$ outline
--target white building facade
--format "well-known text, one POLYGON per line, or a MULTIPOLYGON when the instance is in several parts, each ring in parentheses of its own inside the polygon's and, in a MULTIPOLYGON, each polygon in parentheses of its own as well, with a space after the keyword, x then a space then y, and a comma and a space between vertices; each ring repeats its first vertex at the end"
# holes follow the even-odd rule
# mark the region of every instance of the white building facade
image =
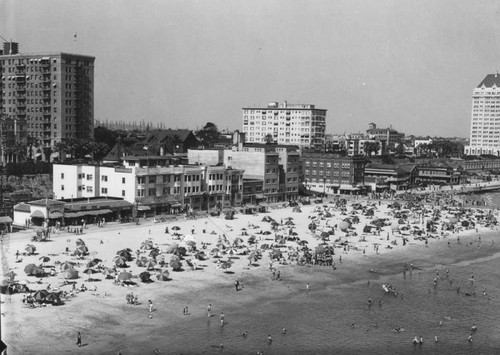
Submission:
POLYGON ((243 108, 243 131, 246 135, 246 141, 249 143, 264 143, 269 142, 287 145, 296 145, 302 148, 315 148, 320 149, 325 143, 326 111, 328 110, 315 108, 315 105, 305 104, 290 104, 285 101, 282 105, 276 102, 270 103, 265 107, 249 107, 243 108))
POLYGON ((472 97, 472 107, 470 139, 469 145, 464 148, 466 155, 478 155, 487 154, 500 156, 500 75, 496 74, 488 74, 478 86, 474 89, 472 97))

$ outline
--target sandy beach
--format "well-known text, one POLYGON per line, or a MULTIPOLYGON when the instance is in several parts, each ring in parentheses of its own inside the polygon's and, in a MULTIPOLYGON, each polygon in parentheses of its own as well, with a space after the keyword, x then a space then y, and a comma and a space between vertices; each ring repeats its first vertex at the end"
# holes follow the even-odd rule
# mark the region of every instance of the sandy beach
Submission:
MULTIPOLYGON (((9 347, 9 354, 43 354, 66 353, 115 354, 164 353, 196 353, 187 343, 184 350, 177 339, 200 323, 214 328, 218 327, 220 312, 226 315, 224 331, 240 335, 245 329, 231 328, 234 318, 250 314, 263 305, 286 299, 292 301, 306 296, 306 283, 310 284, 312 294, 320 281, 329 280, 334 284, 365 283, 368 278, 382 283, 386 276, 402 272, 404 262, 415 263, 415 270, 436 268, 435 257, 426 261, 426 250, 442 248, 442 265, 458 262, 445 248, 457 245, 457 237, 463 244, 476 241, 479 233, 489 242, 495 239, 492 227, 479 218, 474 228, 457 227, 457 231, 443 229, 443 223, 454 222, 452 214, 442 212, 432 238, 420 239, 409 233, 416 230, 425 230, 425 222, 432 216, 410 211, 401 223, 391 207, 394 201, 360 200, 349 200, 344 210, 329 202, 300 206, 302 212, 294 212, 292 207, 271 209, 268 213, 250 215, 236 214, 234 220, 225 220, 224 216, 195 219, 180 218, 174 221, 156 223, 152 220, 142 220, 139 225, 110 223, 103 227, 87 226, 82 235, 60 231, 53 234, 48 242, 32 242, 33 230, 13 234, 2 240, 3 254, 10 270, 17 274, 14 278, 35 291, 50 288, 71 293, 73 285, 65 283, 60 264, 69 261, 75 262, 80 277, 75 281, 77 290, 83 283, 88 290, 64 298, 64 305, 29 308, 22 301, 24 294, 2 295, 2 337, 9 347), (168 262, 174 255, 168 252, 174 244, 189 249, 191 245, 205 252, 206 260, 196 260, 194 250, 181 258, 182 271, 174 271, 170 265, 162 268, 157 265, 149 271, 154 282, 144 284, 137 276, 147 269, 137 265, 136 259, 145 256, 150 259, 150 249, 140 245, 147 240, 168 262), (118 251, 130 247, 133 259, 126 268, 117 267, 118 274, 124 270, 132 274, 132 286, 114 282, 114 272, 108 280, 101 272, 89 275, 83 273, 89 261, 98 257, 100 265, 112 268, 118 251), (334 250, 333 265, 298 265, 293 255, 301 256, 305 244, 313 253, 320 244, 334 250), (23 269, 28 263, 41 264, 43 255, 50 258, 43 266, 54 266, 57 275, 44 277, 27 276, 23 269), (85 243, 90 253, 82 258, 73 255, 80 237, 85 243), (365 226, 383 217, 387 219, 386 225, 367 233, 365 226), (27 243, 36 246, 36 255, 19 255, 20 262, 16 262, 16 250, 24 254, 27 243), (127 304, 126 297, 131 291, 138 296, 138 305, 127 304), (161 281, 155 276, 165 269, 169 271, 169 280, 161 281), (281 250, 283 258, 270 262, 273 249, 281 250), (346 218, 360 220, 346 229, 342 224, 346 218), (255 250, 261 250, 261 257, 249 261, 249 255, 255 250), (177 340, 170 350, 166 349, 169 334, 177 340), (262 221, 264 216, 270 216, 276 221, 274 230, 271 223, 262 221), (75 346, 78 331, 82 334, 82 347, 75 346), (218 257, 211 256, 210 251, 218 245, 218 257), (315 221, 316 231, 310 231, 311 221, 315 221), (173 226, 179 227, 178 236, 174 235, 173 226), (273 272, 279 272, 279 280, 273 279, 273 272), (150 313, 148 304, 151 299, 154 310, 150 313), (187 260, 194 262, 196 269, 189 266, 187 260), (247 242, 255 235, 255 245, 247 242), (241 283, 238 292, 235 286, 236 280, 241 283), (320 235, 333 230, 334 235, 320 235), (212 316, 207 316, 210 303, 212 316), (403 246, 403 236, 408 241, 403 246), (365 213, 370 208, 374 213, 365 213)), ((207 343, 207 353, 224 351, 228 353, 252 353, 247 349, 217 348, 218 343, 207 343)), ((491 258, 492 248, 467 249, 491 258)))

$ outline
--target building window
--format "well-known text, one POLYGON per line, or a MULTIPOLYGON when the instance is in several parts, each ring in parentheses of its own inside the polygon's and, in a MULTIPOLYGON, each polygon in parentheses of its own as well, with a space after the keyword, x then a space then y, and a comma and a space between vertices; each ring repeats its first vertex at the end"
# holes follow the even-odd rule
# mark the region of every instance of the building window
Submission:
POLYGON ((91 186, 87 186, 86 189, 86 191, 92 193, 93 191, 93 187, 91 186))
POLYGON ((106 182, 108 181, 108 177, 105 175, 104 174, 101 178, 101 181, 106 182))
POLYGON ((122 197, 125 197, 125 190, 122 190, 122 197))
POLYGON ((64 173, 61 173, 61 179, 64 179, 64 173))
POLYGON ((86 179, 88 180, 92 180, 92 176, 93 178, 92 174, 87 174, 86 179))
POLYGON ((144 191, 146 190, 143 189, 138 189, 137 192, 137 196, 140 197, 144 197, 145 193, 144 191))
POLYGON ((164 187, 163 190, 163 195, 169 195, 170 193, 170 187, 164 187))
POLYGON ((156 176, 149 176, 148 181, 150 183, 156 183, 156 176))
POLYGON ((148 196, 156 196, 156 188, 149 188, 148 191, 148 196))
POLYGON ((61 185, 61 191, 64 191, 64 185, 61 185))
POLYGON ((108 189, 106 188, 101 188, 101 193, 106 194, 108 193, 108 189))
POLYGON ((122 184, 125 184, 126 180, 123 176, 122 179, 122 184))

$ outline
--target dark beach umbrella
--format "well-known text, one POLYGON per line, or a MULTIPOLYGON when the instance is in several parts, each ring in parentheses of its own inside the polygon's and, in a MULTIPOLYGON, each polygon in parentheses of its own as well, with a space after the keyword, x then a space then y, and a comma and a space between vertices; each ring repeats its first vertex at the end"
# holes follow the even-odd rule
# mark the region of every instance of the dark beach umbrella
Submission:
POLYGON ((180 256, 185 256, 187 253, 187 251, 185 247, 179 246, 181 247, 178 247, 174 254, 180 256))
POLYGON ((156 257, 156 259, 158 263, 162 263, 163 261, 163 263, 167 262, 167 255, 164 254, 160 254, 160 255, 156 257))
POLYGON ((45 290, 38 290, 40 291, 36 291, 33 296, 36 301, 44 301, 47 296, 49 295, 49 291, 45 290))
POLYGON ((169 280, 169 272, 167 270, 163 270, 162 272, 157 275, 156 274, 157 279, 161 281, 165 281, 169 280))
POLYGON ((159 250, 156 248, 153 249, 152 248, 149 254, 150 257, 155 258, 160 254, 159 250))
POLYGON ((132 256, 132 254, 130 250, 128 249, 124 249, 117 251, 117 255, 123 258, 127 261, 131 260, 132 256))
POLYGON ((175 252, 179 246, 177 246, 179 245, 175 243, 170 245, 166 248, 166 252, 169 253, 175 253, 175 252))
POLYGON ((118 279, 121 281, 128 281, 132 279, 132 274, 129 272, 123 271, 118 275, 118 279))
POLYGON ((266 235, 270 235, 273 233, 270 231, 265 231, 261 234, 266 235))
POLYGON ((256 241, 256 237, 253 235, 249 237, 247 241, 248 243, 249 244, 254 244, 256 241))
POLYGON ((232 265, 233 264, 229 261, 225 261, 221 262, 219 266, 225 271, 231 267, 232 265))
POLYGON ((259 246, 261 247, 259 248, 264 249, 269 249, 270 247, 268 243, 265 243, 259 246))
POLYGON ((171 228, 173 229, 171 230, 173 230, 177 231, 181 229, 179 226, 175 226, 171 228))
POLYGON ((146 271, 139 274, 139 278, 140 278, 142 282, 147 282, 152 280, 150 280, 151 274, 148 272, 146 271))
POLYGON ((51 302, 58 302, 60 301, 60 297, 61 293, 59 292, 50 292, 45 298, 46 301, 51 302))
POLYGON ((27 245, 26 245, 25 249, 28 254, 34 254, 36 250, 36 247, 34 245, 30 244, 29 244, 27 245))
POLYGON ((24 269, 25 273, 29 276, 35 275, 39 273, 39 270, 42 270, 43 273, 43 269, 42 269, 38 266, 34 264, 27 264, 24 269))
POLYGON ((147 262, 148 262, 146 258, 146 260, 144 260, 141 258, 142 259, 137 259, 136 261, 136 265, 140 267, 142 267, 146 266, 147 262))
POLYGON ((212 250, 211 248, 210 255, 213 256, 218 256, 218 255, 220 251, 220 249, 218 248, 213 248, 212 250))
POLYGON ((97 258, 94 259, 88 262, 86 266, 87 268, 91 268, 97 266, 101 261, 102 263, 102 260, 97 258))
POLYGON ((299 245, 304 246, 308 244, 308 241, 306 240, 302 240, 298 242, 299 245))
POLYGON ((195 255, 195 258, 198 260, 205 260, 206 256, 206 254, 202 251, 197 251, 195 255))
POLYGON ((322 238, 320 239, 327 240, 328 240, 330 236, 327 232, 322 232, 320 236, 322 238))
POLYGON ((172 260, 170 263, 170 265, 174 271, 179 271, 182 267, 182 263, 178 260, 172 260))

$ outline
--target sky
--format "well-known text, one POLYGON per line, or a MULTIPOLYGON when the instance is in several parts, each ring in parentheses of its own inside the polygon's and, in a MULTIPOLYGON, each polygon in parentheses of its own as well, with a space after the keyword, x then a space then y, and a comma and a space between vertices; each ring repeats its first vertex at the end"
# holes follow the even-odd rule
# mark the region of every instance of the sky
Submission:
POLYGON ((311 104, 327 110, 326 133, 349 133, 365 131, 371 121, 379 127, 392 127, 407 134, 468 137, 470 131, 471 93, 485 76, 500 70, 500 2, 495 0, 472 1, 468 0, 287 0, 198 0, 0 0, 0 36, 20 43, 20 53, 53 52, 68 52, 95 56, 95 120, 163 122, 164 127, 197 129, 212 121, 221 129, 242 129, 242 107, 266 106, 270 101, 311 104))

